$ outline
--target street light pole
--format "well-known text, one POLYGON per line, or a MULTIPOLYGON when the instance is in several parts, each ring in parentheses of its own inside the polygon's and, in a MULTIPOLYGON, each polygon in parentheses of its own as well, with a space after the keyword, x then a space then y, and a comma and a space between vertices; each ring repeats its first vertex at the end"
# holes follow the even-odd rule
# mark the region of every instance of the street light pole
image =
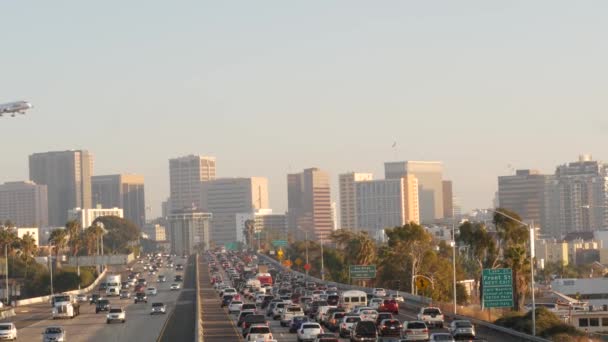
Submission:
POLYGON ((8 266, 8 244, 5 244, 5 261, 6 273, 5 271, 6 277, 6 304, 9 305, 10 305, 9 298, 9 289, 8 266))
POLYGON ((323 248, 323 240, 320 240, 321 256, 321 280, 325 281, 324 280, 324 273, 325 273, 324 269, 324 265, 323 248))
MULTIPOLYGON (((308 231, 305 231, 305 248, 306 258, 306 262, 307 266, 309 264, 308 249, 308 231)), ((306 275, 308 281, 309 272, 308 268, 307 270, 306 268, 306 275)))
POLYGON ((531 225, 514 218, 511 216, 502 212, 491 209, 488 209, 495 213, 503 216, 524 226, 528 227, 529 230, 530 248, 531 286, 532 313, 532 335, 536 337, 536 322, 535 313, 536 309, 535 304, 535 297, 534 290, 535 286, 534 275, 534 243, 535 237, 533 221, 531 225))
POLYGON ((457 293, 456 272, 456 251, 455 230, 455 225, 453 219, 452 220, 452 238, 453 260, 453 299, 454 315, 458 314, 457 313, 457 293))

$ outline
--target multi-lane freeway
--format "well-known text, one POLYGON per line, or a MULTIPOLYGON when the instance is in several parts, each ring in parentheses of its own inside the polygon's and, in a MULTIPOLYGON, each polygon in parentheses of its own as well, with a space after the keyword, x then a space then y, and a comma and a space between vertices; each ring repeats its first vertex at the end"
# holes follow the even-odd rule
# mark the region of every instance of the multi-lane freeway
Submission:
MULTIPOLYGON (((133 299, 120 299, 116 297, 109 298, 111 305, 123 307, 126 311, 126 323, 120 323, 106 324, 106 312, 95 313, 95 306, 88 303, 81 303, 80 315, 72 319, 53 320, 51 314, 51 305, 47 303, 32 305, 16 308, 16 316, 5 321, 14 322, 18 330, 19 340, 28 341, 36 341, 41 340, 41 334, 46 326, 57 325, 64 327, 69 341, 156 341, 165 327, 165 322, 177 305, 177 301, 183 290, 171 292, 170 287, 175 275, 184 273, 173 268, 160 268, 158 274, 149 276, 147 272, 143 271, 143 265, 135 264, 134 269, 142 272, 143 277, 147 278, 149 285, 158 288, 157 296, 148 296, 148 303, 133 304, 133 299), (167 315, 150 315, 152 302, 163 302, 167 308, 167 315), (157 279, 160 274, 166 275, 167 282, 158 283, 157 279)), ((187 259, 175 258, 175 264, 187 264, 187 259)), ((123 266, 122 269, 114 268, 110 271, 120 271, 126 280, 126 273, 123 266)), ((191 276, 187 274, 186 279, 191 276)), ((186 270, 191 271, 191 267, 186 270)))
MULTIPOLYGON (((209 280, 208 267, 205 263, 201 261, 201 274, 199 278, 201 289, 203 312, 204 341, 242 341, 241 329, 236 327, 237 316, 228 314, 226 309, 220 308, 220 301, 216 292, 212 287, 209 280)), ((288 327, 281 327, 279 321, 268 318, 274 339, 281 342, 293 342, 297 341, 296 334, 290 333, 288 327)), ((480 326, 477 326, 477 340, 502 342, 513 341, 513 336, 494 331, 480 326)), ((414 305, 402 304, 397 318, 402 322, 404 321, 417 320, 418 307, 414 305)), ((447 329, 434 329, 430 332, 447 332, 447 329)), ((229 278, 225 273, 223 277, 226 282, 229 278)), ((340 341, 350 341, 345 338, 340 338, 340 341)))

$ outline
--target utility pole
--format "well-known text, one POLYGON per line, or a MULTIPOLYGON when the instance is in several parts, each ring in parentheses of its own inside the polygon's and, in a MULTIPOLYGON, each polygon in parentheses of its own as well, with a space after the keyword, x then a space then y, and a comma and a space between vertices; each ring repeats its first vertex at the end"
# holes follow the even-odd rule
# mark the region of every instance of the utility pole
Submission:
POLYGON ((324 266, 324 261, 323 244, 323 240, 320 240, 321 256, 321 278, 324 282, 324 273, 325 275, 324 266))
MULTIPOLYGON (((306 262, 307 266, 309 264, 308 249, 308 231, 305 231, 305 246, 306 262)), ((307 268, 306 272, 306 276, 308 281, 309 270, 307 268)))
POLYGON ((5 244, 5 264, 6 270, 5 275, 6 273, 6 304, 9 305, 10 305, 9 299, 9 295, 8 270, 8 244, 5 244))
POLYGON ((53 246, 52 245, 49 249, 49 257, 50 263, 49 267, 50 277, 50 283, 51 297, 54 293, 53 286, 53 270, 52 272, 53 265, 52 254, 52 250, 53 246))
POLYGON ((456 272, 456 248, 455 231, 455 227, 454 218, 452 218, 452 236, 453 258, 453 297, 454 315, 458 314, 457 313, 457 293, 456 272))

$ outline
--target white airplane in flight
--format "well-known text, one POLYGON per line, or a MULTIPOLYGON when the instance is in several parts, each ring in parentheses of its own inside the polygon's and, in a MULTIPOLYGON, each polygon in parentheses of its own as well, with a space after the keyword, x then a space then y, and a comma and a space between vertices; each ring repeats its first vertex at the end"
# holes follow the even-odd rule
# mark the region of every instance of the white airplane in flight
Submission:
POLYGON ((17 113, 22 115, 25 114, 25 111, 32 108, 33 107, 29 102, 25 101, 16 101, 18 102, 13 102, 4 104, 0 104, 0 118, 5 113, 9 114, 13 117, 15 117, 17 113))

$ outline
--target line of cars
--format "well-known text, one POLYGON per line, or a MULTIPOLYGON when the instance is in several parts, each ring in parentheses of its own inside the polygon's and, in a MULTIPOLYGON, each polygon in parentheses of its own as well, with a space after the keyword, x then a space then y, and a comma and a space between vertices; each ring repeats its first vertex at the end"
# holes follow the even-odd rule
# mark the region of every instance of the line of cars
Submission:
MULTIPOLYGON (((296 334, 297 341, 338 341, 338 336, 354 342, 363 341, 453 341, 457 339, 475 339, 475 327, 468 321, 453 321, 448 328, 449 332, 432 332, 430 328, 440 328, 444 326, 443 314, 439 308, 429 307, 421 309, 416 320, 403 322, 398 319, 400 297, 395 294, 388 294, 384 289, 376 288, 370 293, 359 291, 340 291, 336 286, 316 284, 290 272, 275 273, 276 281, 272 286, 254 286, 247 278, 251 276, 242 271, 243 259, 255 260, 255 256, 245 256, 234 253, 218 253, 214 258, 219 258, 220 262, 213 262, 212 282, 222 300, 222 306, 226 306, 229 312, 237 315, 237 326, 241 328, 246 341, 251 339, 247 330, 251 324, 266 325, 270 334, 270 326, 266 319, 280 320, 280 326, 289 327, 289 332, 296 334), (218 264, 224 269, 233 287, 223 280, 218 268, 218 264)), ((261 333, 260 338, 269 338, 261 333)))

